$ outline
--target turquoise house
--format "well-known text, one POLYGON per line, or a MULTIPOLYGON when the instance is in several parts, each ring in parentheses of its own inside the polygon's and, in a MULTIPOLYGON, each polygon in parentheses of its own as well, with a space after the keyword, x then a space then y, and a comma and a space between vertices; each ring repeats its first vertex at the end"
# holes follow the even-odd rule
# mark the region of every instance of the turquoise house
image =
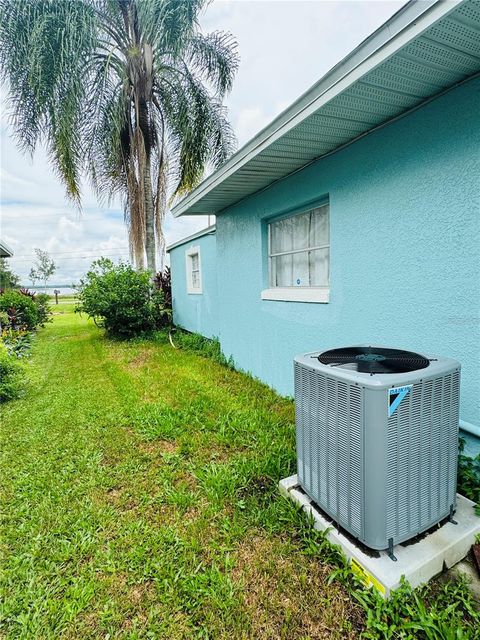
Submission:
POLYGON ((461 423, 471 454, 480 449, 480 58, 480 3, 470 0, 410 2, 172 209, 175 216, 215 214, 216 225, 169 247, 173 287, 174 322, 188 330, 219 338, 225 355, 232 356, 238 367, 261 379, 282 394, 293 395, 293 357, 300 353, 356 344, 377 344, 457 358, 462 364, 461 423))

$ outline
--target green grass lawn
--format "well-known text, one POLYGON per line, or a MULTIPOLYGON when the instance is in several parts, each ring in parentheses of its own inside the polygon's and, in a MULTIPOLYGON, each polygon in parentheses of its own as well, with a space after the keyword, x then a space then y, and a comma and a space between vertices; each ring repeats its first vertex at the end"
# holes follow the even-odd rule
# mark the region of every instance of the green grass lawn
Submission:
POLYGON ((344 570, 330 581, 332 570, 338 568, 338 555, 314 532, 292 505, 277 494, 276 481, 295 472, 293 405, 256 381, 192 352, 173 349, 164 336, 150 341, 117 342, 108 340, 92 322, 73 313, 73 304, 54 305, 54 321, 35 337, 28 394, 2 407, 2 431, 1 636, 7 638, 229 638, 296 639, 305 638, 357 638, 368 627, 371 638, 474 638, 479 618, 464 586, 436 586, 429 607, 439 619, 450 604, 445 624, 465 635, 387 635, 392 624, 399 628, 400 620, 426 617, 417 608, 405 614, 404 604, 384 607, 371 595, 363 605, 344 570))

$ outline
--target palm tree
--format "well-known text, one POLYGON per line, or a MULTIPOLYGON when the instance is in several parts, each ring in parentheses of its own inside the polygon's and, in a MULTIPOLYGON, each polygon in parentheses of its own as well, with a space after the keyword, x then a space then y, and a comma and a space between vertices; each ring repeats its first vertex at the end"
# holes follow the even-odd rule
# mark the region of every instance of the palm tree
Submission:
POLYGON ((199 14, 207 0, 0 0, 0 61, 9 91, 13 127, 21 148, 33 152, 39 140, 46 144, 55 169, 65 185, 67 194, 80 205, 80 183, 82 175, 88 175, 99 198, 119 196, 123 199, 132 255, 138 267, 143 268, 146 254, 148 270, 155 272, 156 250, 163 250, 162 220, 166 210, 167 192, 174 197, 186 193, 200 181, 208 165, 217 166, 225 161, 233 150, 234 138, 222 100, 231 87, 238 64, 235 40, 226 32, 201 33, 198 21, 199 14))

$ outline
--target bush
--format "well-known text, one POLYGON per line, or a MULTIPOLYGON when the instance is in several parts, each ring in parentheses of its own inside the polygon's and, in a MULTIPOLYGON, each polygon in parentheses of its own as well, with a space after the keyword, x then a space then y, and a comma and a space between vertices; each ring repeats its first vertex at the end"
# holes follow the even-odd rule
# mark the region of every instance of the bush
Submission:
POLYGON ((49 302, 49 296, 45 294, 36 294, 24 288, 16 290, 0 290, 0 326, 3 328, 8 328, 21 331, 32 330, 39 326, 43 326, 47 322, 51 321, 52 314, 49 302))
POLYGON ((34 301, 37 307, 38 314, 39 318, 39 325, 44 326, 45 323, 52 321, 52 313, 50 305, 50 295, 43 293, 34 295, 34 301))
POLYGON ((39 309, 34 299, 34 295, 23 291, 9 290, 5 290, 0 293, 0 312, 6 312, 8 316, 8 326, 14 329, 24 329, 33 330, 39 325, 41 321, 39 309))
POLYGON ((5 402, 20 396, 24 388, 25 376, 24 368, 18 360, 15 355, 10 355, 7 350, 6 346, 0 343, 0 402, 5 402))
POLYGON ((115 265, 110 259, 102 258, 93 263, 90 270, 81 281, 78 288, 78 297, 81 303, 77 306, 76 311, 87 313, 96 323, 105 328, 110 335, 126 338, 153 331, 170 321, 171 313, 165 304, 164 291, 155 287, 148 272, 144 271, 137 271, 130 265, 121 262, 115 265))
POLYGON ((0 291, 0 403, 18 397, 23 390, 25 379, 24 367, 17 360, 27 358, 30 352, 32 331, 39 326, 50 320, 51 313, 48 298, 45 294, 37 295, 25 289, 0 291))

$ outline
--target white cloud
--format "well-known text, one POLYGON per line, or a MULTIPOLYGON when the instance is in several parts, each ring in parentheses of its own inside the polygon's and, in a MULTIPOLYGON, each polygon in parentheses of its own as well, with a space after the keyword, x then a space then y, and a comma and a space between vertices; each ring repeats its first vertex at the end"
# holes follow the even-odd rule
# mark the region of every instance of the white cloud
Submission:
POLYGON ((271 119, 271 115, 257 106, 247 107, 239 111, 236 122, 235 131, 239 143, 241 144, 247 141, 268 124, 271 119))
MULTIPOLYGON (((204 32, 219 29, 230 31, 238 38, 241 63, 233 90, 227 101, 231 118, 240 146, 245 143, 405 3, 401 0, 380 1, 250 0, 215 0, 202 15, 201 22, 204 32)), ((32 159, 19 152, 11 135, 6 109, 2 108, 0 116, 0 149, 1 153, 0 194, 2 204, 0 234, 16 252, 11 265, 26 280, 32 262, 34 246, 50 250, 58 265, 56 284, 67 284, 78 279, 95 256, 107 255, 128 258, 127 240, 120 203, 116 202, 109 206, 99 204, 88 183, 83 186, 83 214, 65 198, 65 189, 53 173, 46 151, 40 147, 32 159)), ((164 225, 166 240, 169 244, 206 226, 206 216, 174 219, 168 214, 164 225)))

